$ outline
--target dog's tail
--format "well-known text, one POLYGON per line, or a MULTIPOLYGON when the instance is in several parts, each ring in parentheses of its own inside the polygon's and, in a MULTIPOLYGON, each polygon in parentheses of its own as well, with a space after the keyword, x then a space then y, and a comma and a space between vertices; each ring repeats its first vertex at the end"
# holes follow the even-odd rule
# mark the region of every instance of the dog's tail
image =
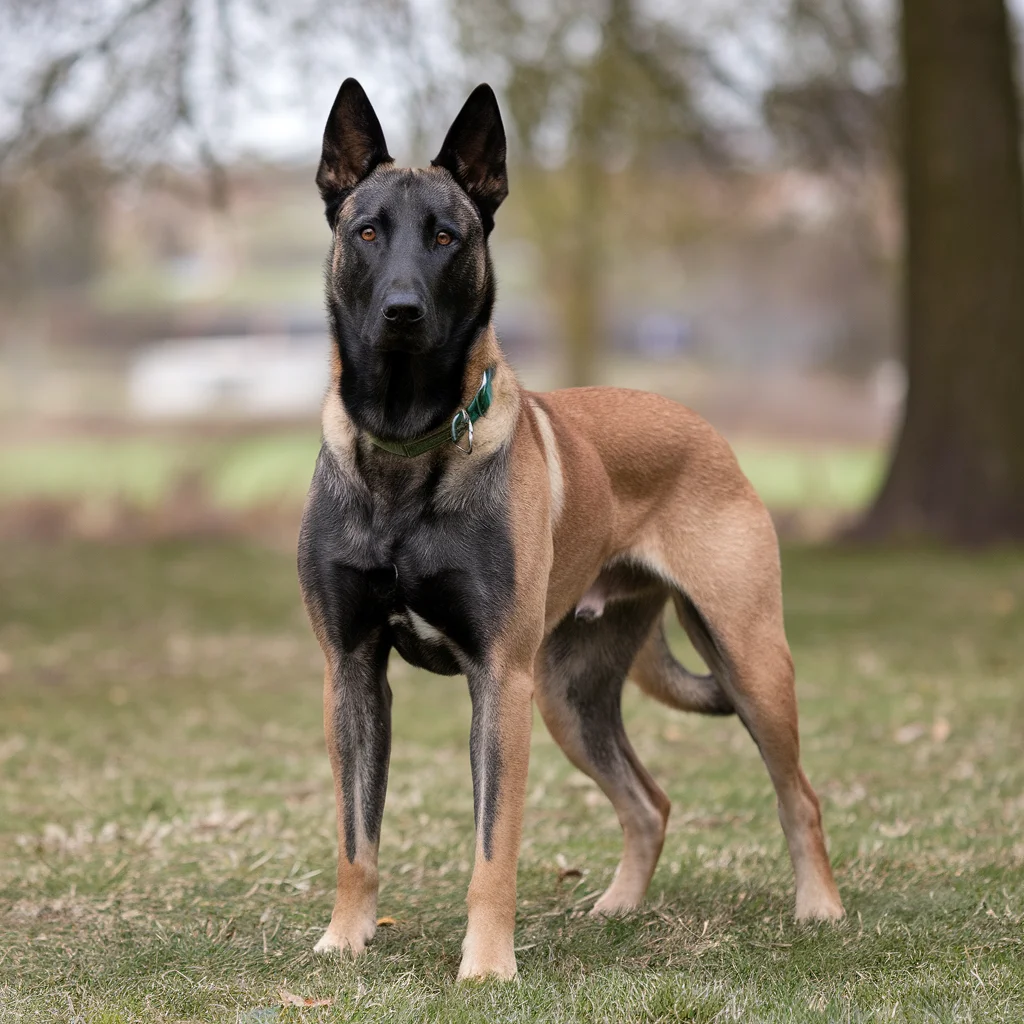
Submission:
POLYGON ((637 655, 630 671, 630 677, 646 693, 660 702, 674 709, 712 715, 726 715, 734 713, 735 708, 716 677, 717 673, 725 671, 725 664, 703 619, 685 595, 676 594, 674 600, 680 620, 697 649, 711 668, 711 674, 701 675, 690 672, 673 655, 668 645, 662 623, 658 623, 637 655))

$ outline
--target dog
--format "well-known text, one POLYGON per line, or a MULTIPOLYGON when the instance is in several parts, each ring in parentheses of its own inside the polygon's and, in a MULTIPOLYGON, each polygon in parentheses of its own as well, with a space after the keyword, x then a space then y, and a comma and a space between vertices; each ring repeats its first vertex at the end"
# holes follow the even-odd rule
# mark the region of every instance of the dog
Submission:
POLYGON ((627 675, 648 695, 675 709, 718 715, 736 713, 755 741, 772 780, 795 874, 797 919, 839 919, 844 912, 827 856, 818 799, 801 769, 793 665, 784 631, 778 545, 772 522, 724 440, 696 414, 656 394, 593 386, 538 394, 524 390, 501 352, 492 322, 496 281, 487 245, 496 211, 507 194, 506 139, 495 95, 485 84, 472 91, 428 169, 396 168, 371 104, 359 83, 344 81, 328 117, 316 180, 334 238, 324 273, 334 357, 323 413, 323 437, 299 533, 298 570, 306 610, 325 657, 323 701, 326 738, 336 793, 338 856, 336 901, 329 926, 315 950, 360 953, 375 934, 380 828, 388 776, 391 696, 386 669, 392 648, 411 664, 436 673, 466 675, 472 703, 470 742, 476 841, 459 978, 513 977, 517 869, 534 703, 569 760, 598 784, 614 806, 624 834, 624 851, 612 883, 592 908, 596 914, 625 914, 641 905, 663 846, 670 802, 639 760, 624 731, 619 701, 627 675), (670 654, 661 620, 669 601, 710 672, 692 675, 670 654))

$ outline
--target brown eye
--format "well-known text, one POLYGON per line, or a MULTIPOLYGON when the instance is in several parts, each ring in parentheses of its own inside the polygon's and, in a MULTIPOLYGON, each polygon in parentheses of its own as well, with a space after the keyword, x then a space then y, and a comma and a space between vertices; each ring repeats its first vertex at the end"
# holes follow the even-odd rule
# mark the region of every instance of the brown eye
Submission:
POLYGON ((436 241, 438 245, 446 246, 450 244, 452 240, 452 236, 448 232, 440 231, 436 236, 436 241))
POLYGON ((367 226, 362 229, 360 233, 362 240, 370 242, 376 239, 376 233, 374 228, 367 226))

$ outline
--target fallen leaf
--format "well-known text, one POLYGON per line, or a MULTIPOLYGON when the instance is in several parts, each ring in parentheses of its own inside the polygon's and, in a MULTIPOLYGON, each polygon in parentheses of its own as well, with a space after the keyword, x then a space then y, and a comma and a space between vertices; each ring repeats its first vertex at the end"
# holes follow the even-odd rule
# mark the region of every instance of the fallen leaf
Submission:
POLYGON ((393 917, 389 916, 384 916, 377 919, 377 926, 382 927, 388 927, 395 926, 397 923, 393 917))
POLYGON ((284 1007, 303 1007, 326 1006, 332 1005, 333 1000, 328 997, 317 999, 296 995, 283 989, 279 990, 279 996, 284 1007))
POLYGON ((559 869, 558 876, 560 882, 572 878, 583 878, 582 870, 572 867, 559 869))

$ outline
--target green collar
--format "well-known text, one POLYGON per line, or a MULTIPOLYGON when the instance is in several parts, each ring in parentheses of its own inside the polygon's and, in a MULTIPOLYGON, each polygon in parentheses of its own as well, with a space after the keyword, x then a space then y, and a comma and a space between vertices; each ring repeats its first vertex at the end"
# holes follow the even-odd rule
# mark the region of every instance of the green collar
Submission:
POLYGON ((496 368, 492 366, 484 371, 481 385, 470 403, 456 412, 450 423, 432 432, 409 441, 387 441, 368 434, 368 438, 374 446, 394 454, 406 457, 415 457, 449 442, 468 455, 473 449, 473 424, 487 413, 492 403, 492 383, 496 368), (458 442, 468 432, 468 447, 463 448, 458 442))

